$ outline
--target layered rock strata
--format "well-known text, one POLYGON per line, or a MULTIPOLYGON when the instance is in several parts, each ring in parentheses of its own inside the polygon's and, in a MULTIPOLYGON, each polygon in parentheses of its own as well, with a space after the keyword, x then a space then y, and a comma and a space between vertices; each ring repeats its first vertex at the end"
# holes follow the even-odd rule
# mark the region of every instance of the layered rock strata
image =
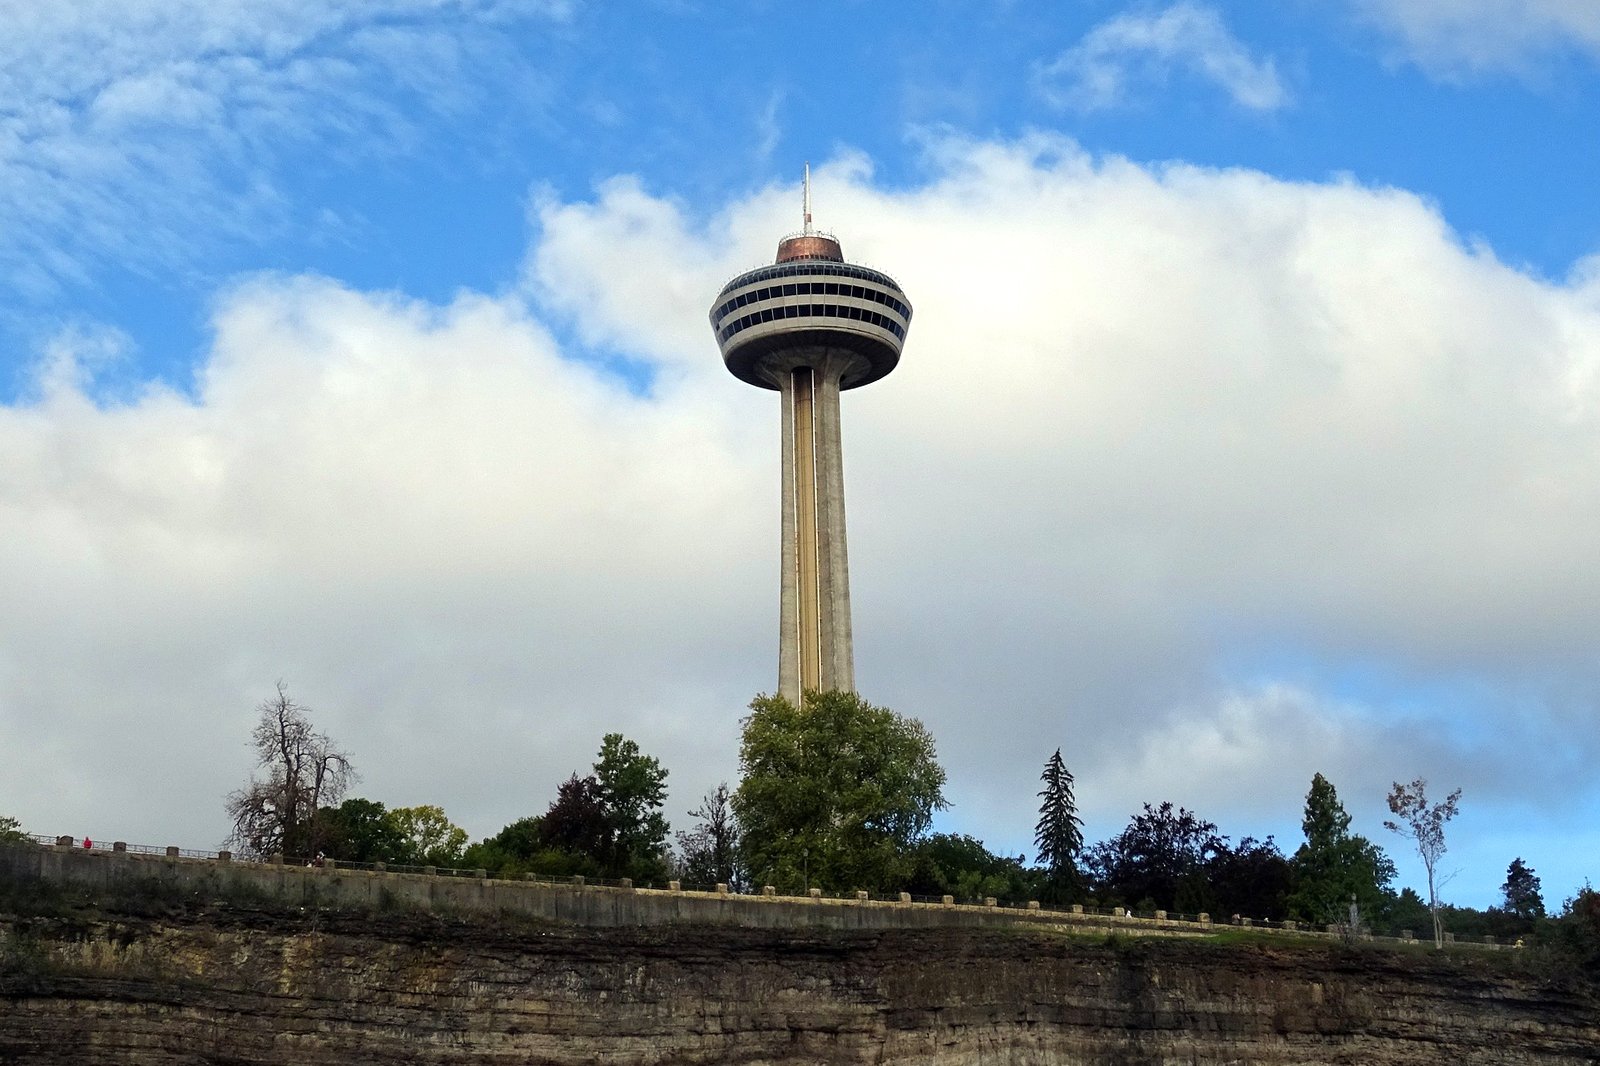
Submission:
POLYGON ((54 1066, 293 1063, 302 1066, 381 1064, 705 1064, 892 1063, 922 1066, 1096 1064, 1362 1064, 1592 1064, 1600 1053, 1600 1012, 1592 985, 1540 982, 1504 954, 1467 957, 1358 949, 1340 945, 1219 944, 985 929, 785 930, 690 926, 605 929, 420 914, 367 915, 212 904, 164 916, 41 917, 0 921, 0 1062, 54 1066))

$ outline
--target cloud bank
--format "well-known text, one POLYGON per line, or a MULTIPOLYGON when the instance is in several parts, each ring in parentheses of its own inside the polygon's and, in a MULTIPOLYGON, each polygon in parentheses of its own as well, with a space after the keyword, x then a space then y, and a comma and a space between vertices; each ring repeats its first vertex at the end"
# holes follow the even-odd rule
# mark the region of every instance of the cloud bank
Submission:
MULTIPOLYGON (((1460 240, 1428 202, 1401 190, 1090 157, 1068 141, 1043 137, 1003 143, 950 139, 930 145, 923 184, 888 190, 852 155, 815 169, 818 218, 843 236, 847 256, 894 272, 918 309, 901 369, 844 401, 858 679, 866 697, 924 718, 939 741, 956 805, 946 824, 1014 852, 1029 846, 1042 757, 1062 745, 1094 836, 1112 833, 1143 800, 1183 802, 1235 833, 1293 832, 1310 775, 1327 772, 1371 836, 1388 781, 1422 775, 1468 789, 1463 889, 1486 903, 1523 825, 1581 842, 1597 805, 1592 641, 1600 616, 1593 533, 1600 522, 1600 286, 1590 272, 1553 285, 1460 240)), ((721 370, 704 316, 720 282, 769 254, 793 222, 794 190, 765 188, 704 218, 622 177, 585 202, 539 201, 525 272, 516 291, 434 305, 312 277, 261 275, 220 294, 193 397, 154 387, 117 404, 93 401, 93 365, 65 339, 29 402, 1 408, 0 598, 0 702, 6 809, 36 829, 205 845, 222 836, 221 796, 245 778, 251 709, 279 677, 357 757, 362 793, 392 803, 439 802, 477 837, 546 806, 559 779, 590 762, 603 732, 621 729, 672 768, 673 813, 735 770, 737 720, 750 695, 773 686, 777 599, 776 402, 721 370), (552 327, 648 372, 616 374, 559 345, 552 327)), ((1577 859, 1518 849, 1555 888, 1578 880, 1577 859)))
POLYGON ((1224 91, 1237 106, 1256 111, 1271 111, 1285 106, 1290 98, 1271 58, 1257 58, 1227 27, 1220 15, 1211 7, 1184 0, 1158 12, 1121 14, 1093 28, 1079 43, 1035 71, 1035 83, 1044 98, 1055 105, 1089 112, 1127 105, 1138 82, 1164 82, 1177 72, 1205 81, 1224 91))
POLYGON ((1554 56, 1576 54, 1592 60, 1600 59, 1600 6, 1571 0, 1347 0, 1363 18, 1392 35, 1408 57, 1438 75, 1455 76, 1503 72, 1533 77, 1541 76, 1540 63, 1554 56))

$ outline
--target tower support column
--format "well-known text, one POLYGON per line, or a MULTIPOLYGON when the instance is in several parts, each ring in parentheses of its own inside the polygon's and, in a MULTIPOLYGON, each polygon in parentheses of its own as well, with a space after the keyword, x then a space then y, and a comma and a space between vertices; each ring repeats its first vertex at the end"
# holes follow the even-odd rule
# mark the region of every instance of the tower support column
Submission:
POLYGON ((810 365, 795 365, 778 375, 783 408, 782 549, 779 692, 799 706, 804 690, 854 689, 839 406, 841 365, 823 355, 810 365))

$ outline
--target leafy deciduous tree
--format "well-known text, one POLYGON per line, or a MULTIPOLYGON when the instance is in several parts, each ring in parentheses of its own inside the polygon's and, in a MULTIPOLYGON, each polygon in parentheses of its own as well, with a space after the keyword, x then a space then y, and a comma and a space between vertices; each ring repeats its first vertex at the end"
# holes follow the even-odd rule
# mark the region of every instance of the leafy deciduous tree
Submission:
POLYGON ((1235 913, 1250 917, 1280 920, 1284 917, 1287 897, 1292 879, 1291 866, 1270 835, 1263 840, 1246 836, 1235 846, 1223 846, 1207 865, 1207 876, 1215 905, 1225 913, 1235 913))
POLYGON ((541 833, 544 846, 572 854, 592 857, 598 861, 609 849, 609 826, 598 782, 593 776, 580 778, 575 773, 558 787, 557 796, 541 820, 541 833))
POLYGON ((933 738, 919 721, 870 704, 853 692, 806 692, 802 708, 777 695, 756 697, 743 724, 740 754, 742 780, 731 801, 743 831, 743 853, 752 876, 791 891, 808 882, 826 887, 874 889, 901 883, 912 871, 911 847, 928 831, 934 811, 945 807, 943 769, 938 765, 933 738))
POLYGON ((662 813, 668 772, 655 757, 643 755, 637 743, 616 733, 605 735, 594 769, 594 777, 608 832, 605 862, 611 876, 655 879, 664 873, 668 824, 662 813))
POLYGON ((13 818, 0 815, 0 843, 9 842, 19 842, 26 841, 30 838, 22 831, 20 822, 13 818))
POLYGON ((337 807, 322 807, 318 813, 319 834, 322 841, 321 850, 331 857, 353 862, 370 863, 377 862, 394 863, 407 861, 407 841, 383 803, 357 797, 348 799, 337 807))
POLYGON ((1386 829, 1413 841, 1426 873, 1430 908, 1436 947, 1443 947, 1443 932, 1439 914, 1437 867, 1439 859, 1447 852, 1444 825, 1457 815, 1461 789, 1457 788, 1443 801, 1431 805, 1426 799, 1426 779, 1419 778, 1407 785, 1395 782, 1387 800, 1390 811, 1399 819, 1384 822, 1386 829))
POLYGON ((459 865, 468 840, 466 832, 451 822, 441 807, 434 805, 421 805, 394 809, 388 812, 388 819, 404 843, 404 861, 418 865, 450 867, 459 865))
POLYGON ((1547 942, 1557 961, 1575 973, 1590 976, 1600 971, 1600 892, 1586 882, 1584 886, 1565 902, 1560 916, 1553 922, 1541 923, 1541 939, 1547 942))
POLYGON ((1209 910, 1211 896, 1205 868, 1226 846, 1215 825, 1180 807, 1175 811, 1171 802, 1163 802, 1158 808, 1146 803, 1143 809, 1117 837, 1096 844, 1086 852, 1085 861, 1097 892, 1132 905, 1152 905, 1156 908, 1178 911, 1209 910))
POLYGON ((1003 899, 1036 898, 1042 871, 1027 869, 1024 856, 1009 857, 992 854, 979 839, 965 835, 935 833, 919 843, 914 850, 914 869, 904 885, 906 890, 919 895, 932 896, 952 895, 959 900, 970 900, 991 896, 1003 899))
MULTIPOLYGON (((520 819, 505 826, 496 835, 470 845, 463 854, 462 865, 468 868, 483 868, 497 874, 530 872, 540 865, 538 859, 547 849, 543 839, 543 817, 534 816, 520 819)), ((563 873, 573 872, 566 870, 541 870, 540 872, 563 873)))
POLYGON ((251 734, 264 780, 252 775, 247 786, 228 795, 226 809, 233 826, 228 842, 235 850, 258 857, 274 853, 310 855, 322 847, 315 815, 322 806, 337 804, 356 775, 348 754, 312 727, 308 709, 289 697, 284 682, 278 682, 276 696, 263 702, 258 708, 259 719, 251 734))

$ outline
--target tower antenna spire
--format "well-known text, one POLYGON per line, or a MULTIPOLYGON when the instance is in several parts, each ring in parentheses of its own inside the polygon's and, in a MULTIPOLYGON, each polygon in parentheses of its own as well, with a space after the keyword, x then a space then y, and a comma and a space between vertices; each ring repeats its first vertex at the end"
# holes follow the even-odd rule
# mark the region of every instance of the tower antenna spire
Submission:
POLYGON ((809 162, 806 160, 804 168, 803 191, 803 233, 809 236, 813 232, 809 183, 809 162))

